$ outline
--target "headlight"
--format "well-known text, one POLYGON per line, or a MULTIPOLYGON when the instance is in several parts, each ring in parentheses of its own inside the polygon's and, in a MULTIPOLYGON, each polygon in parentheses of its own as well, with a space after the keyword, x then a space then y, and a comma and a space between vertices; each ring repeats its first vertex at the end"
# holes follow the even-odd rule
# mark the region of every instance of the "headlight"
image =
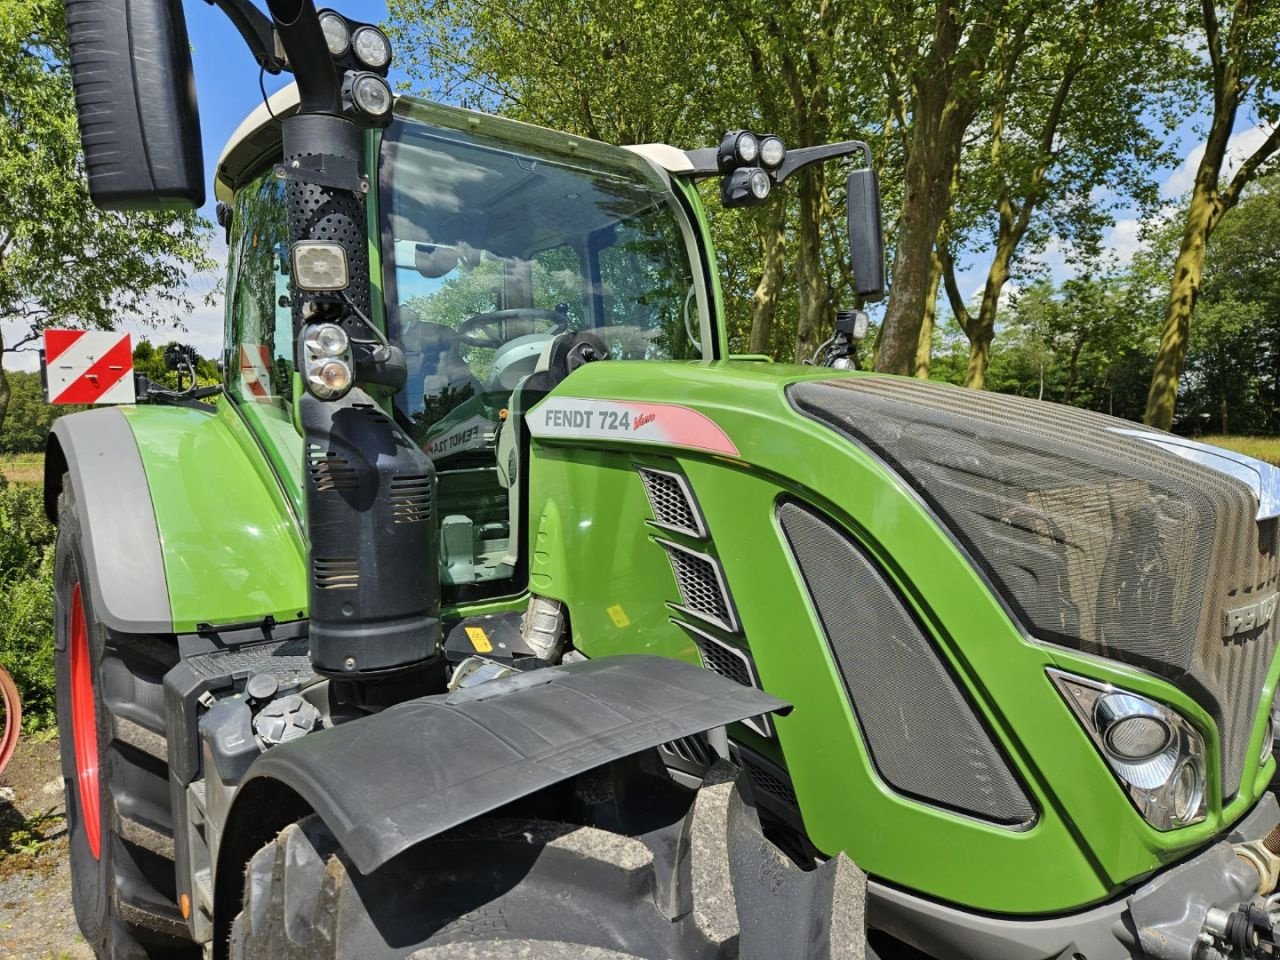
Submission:
POLYGON ((741 207, 757 205, 767 199, 771 191, 772 181, 770 175, 764 170, 758 167, 736 169, 721 179, 721 200, 725 207, 741 207))
POLYGON ((1178 712, 1167 705, 1088 679, 1049 669, 1049 675, 1140 812, 1151 825, 1163 831, 1202 821, 1206 814, 1206 784, 1203 740, 1198 731, 1178 712))
POLYGON ((761 139, 759 152, 761 164, 772 169, 779 167, 785 158, 785 147, 782 140, 778 136, 768 135, 761 139))
POLYGON ((738 137, 735 144, 735 152, 738 160, 744 164, 754 163, 759 154, 759 142, 755 135, 749 132, 743 132, 738 137))
POLYGON ((349 350, 349 338, 343 329, 335 323, 323 323, 311 328, 307 338, 306 345, 309 353, 327 357, 338 357, 343 355, 349 350))
POLYGON ((331 10, 322 10, 319 15, 319 20, 329 52, 335 57, 339 57, 346 53, 351 43, 351 34, 345 18, 331 10))
POLYGON ((320 323, 306 326, 302 331, 301 348, 305 386, 315 396, 324 400, 335 400, 346 394, 353 384, 353 363, 350 340, 345 331, 336 323, 320 323))
POLYGON ((373 120, 382 120, 388 118, 393 104, 393 97, 391 89, 387 81, 377 74, 368 72, 348 72, 344 79, 344 98, 360 112, 373 120))
POLYGON ((355 55, 365 65, 376 70, 382 70, 389 65, 391 58, 391 45, 385 34, 374 26, 362 26, 355 31, 351 41, 355 55))

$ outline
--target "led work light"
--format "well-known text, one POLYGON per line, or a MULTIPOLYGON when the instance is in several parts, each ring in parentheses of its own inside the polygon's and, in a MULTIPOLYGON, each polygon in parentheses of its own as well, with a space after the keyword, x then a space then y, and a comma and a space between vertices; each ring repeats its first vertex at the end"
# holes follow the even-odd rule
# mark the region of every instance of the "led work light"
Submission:
POLYGON ((292 276, 298 287, 308 291, 337 291, 346 289, 349 285, 349 270, 346 250, 341 244, 329 241, 313 240, 302 240, 294 243, 291 248, 292 276))

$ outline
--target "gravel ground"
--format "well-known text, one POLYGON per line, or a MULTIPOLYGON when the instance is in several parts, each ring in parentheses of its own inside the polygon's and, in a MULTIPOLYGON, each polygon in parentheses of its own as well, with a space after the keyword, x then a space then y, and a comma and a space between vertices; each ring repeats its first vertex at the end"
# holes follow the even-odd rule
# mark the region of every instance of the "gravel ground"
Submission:
POLYGON ((0 779, 0 960, 93 960, 92 952, 79 934, 73 912, 57 740, 35 743, 24 740, 0 779))

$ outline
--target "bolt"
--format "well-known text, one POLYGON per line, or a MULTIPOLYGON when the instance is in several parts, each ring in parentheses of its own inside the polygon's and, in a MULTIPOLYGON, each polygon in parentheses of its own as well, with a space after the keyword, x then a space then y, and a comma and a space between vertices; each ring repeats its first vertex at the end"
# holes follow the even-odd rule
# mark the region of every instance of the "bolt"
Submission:
POLYGON ((347 657, 344 662, 344 667, 348 670, 352 670, 355 668, 356 664, 355 658, 351 657, 347 657))

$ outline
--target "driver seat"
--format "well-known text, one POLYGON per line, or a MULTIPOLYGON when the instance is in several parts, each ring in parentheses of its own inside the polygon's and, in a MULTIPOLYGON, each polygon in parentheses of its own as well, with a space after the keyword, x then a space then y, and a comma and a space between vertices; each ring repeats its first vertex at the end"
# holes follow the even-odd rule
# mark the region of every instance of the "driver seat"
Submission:
POLYGON ((410 374, 407 385, 414 390, 414 398, 419 393, 426 397, 434 398, 448 391, 456 395, 469 386, 472 395, 478 395, 483 388, 462 356, 460 340, 455 330, 443 324, 427 321, 420 321, 407 327, 402 338, 402 345, 409 360, 410 374))

